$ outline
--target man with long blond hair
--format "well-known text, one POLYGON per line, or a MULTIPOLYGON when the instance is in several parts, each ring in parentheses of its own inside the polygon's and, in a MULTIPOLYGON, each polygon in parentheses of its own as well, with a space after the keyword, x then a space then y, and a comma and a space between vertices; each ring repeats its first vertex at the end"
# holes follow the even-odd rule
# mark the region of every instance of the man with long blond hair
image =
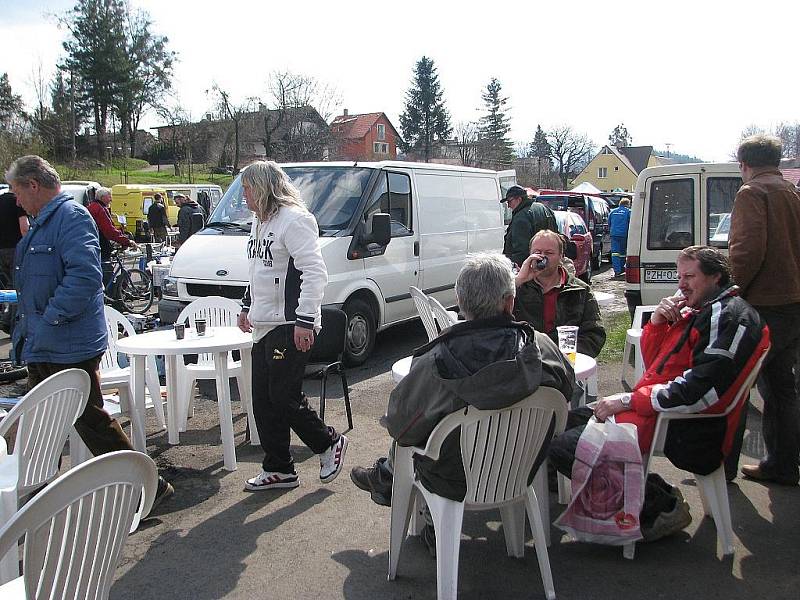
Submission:
POLYGON ((247 167, 240 178, 247 207, 255 214, 247 247, 250 283, 244 298, 237 325, 245 332, 252 331, 254 344, 252 352, 253 368, 252 382, 254 417, 265 455, 260 474, 246 481, 245 489, 252 491, 297 487, 299 483, 290 450, 290 430, 294 431, 307 446, 320 457, 320 479, 324 484, 333 481, 341 471, 348 440, 323 422, 309 405, 302 391, 302 379, 309 354, 321 325, 321 305, 327 280, 327 271, 319 248, 317 222, 303 202, 298 191, 280 167, 272 161, 258 161, 247 167))

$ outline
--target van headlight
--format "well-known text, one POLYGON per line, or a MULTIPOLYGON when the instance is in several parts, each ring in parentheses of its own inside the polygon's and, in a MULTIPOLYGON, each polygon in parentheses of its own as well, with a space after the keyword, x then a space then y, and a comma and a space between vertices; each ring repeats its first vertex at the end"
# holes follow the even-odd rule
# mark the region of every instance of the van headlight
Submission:
POLYGON ((178 297, 178 289, 177 282, 174 278, 166 277, 162 281, 161 285, 162 291, 162 296, 178 297))

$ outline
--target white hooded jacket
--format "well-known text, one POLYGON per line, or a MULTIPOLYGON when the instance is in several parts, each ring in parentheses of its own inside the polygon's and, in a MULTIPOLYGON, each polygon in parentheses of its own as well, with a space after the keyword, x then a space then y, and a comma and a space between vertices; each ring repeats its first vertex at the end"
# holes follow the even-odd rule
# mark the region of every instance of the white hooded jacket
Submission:
POLYGON ((282 206, 270 220, 264 223, 254 218, 247 249, 250 284, 243 300, 244 310, 249 310, 249 320, 260 337, 277 326, 293 323, 297 326, 318 331, 321 327, 321 306, 327 279, 327 271, 320 250, 318 225, 313 215, 301 206, 282 206))

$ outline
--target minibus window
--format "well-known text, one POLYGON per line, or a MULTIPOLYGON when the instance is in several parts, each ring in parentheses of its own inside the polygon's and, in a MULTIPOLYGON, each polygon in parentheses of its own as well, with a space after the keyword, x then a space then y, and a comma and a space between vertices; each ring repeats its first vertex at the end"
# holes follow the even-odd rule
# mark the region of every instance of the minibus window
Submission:
POLYGON ((742 183, 741 177, 714 177, 707 180, 706 192, 707 202, 707 239, 709 245, 720 248, 728 248, 728 234, 730 221, 729 216, 732 211, 735 196, 742 183))
POLYGON ((655 250, 664 249, 679 250, 694 244, 694 184, 692 179, 659 180, 651 185, 648 219, 648 249, 655 250))

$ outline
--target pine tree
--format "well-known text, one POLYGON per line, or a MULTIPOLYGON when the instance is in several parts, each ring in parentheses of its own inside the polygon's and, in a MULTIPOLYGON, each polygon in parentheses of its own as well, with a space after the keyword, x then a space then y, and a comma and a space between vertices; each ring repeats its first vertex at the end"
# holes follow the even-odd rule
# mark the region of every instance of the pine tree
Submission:
POLYGON ((537 165, 537 184, 540 188, 543 183, 543 175, 549 174, 550 168, 550 160, 552 151, 546 135, 542 129, 540 124, 537 124, 537 129, 533 140, 530 145, 530 155, 536 159, 537 165))
POLYGON ((0 77, 0 129, 9 129, 13 118, 21 114, 23 107, 22 101, 20 96, 13 93, 7 73, 3 73, 0 77))
POLYGON ((509 98, 501 95, 502 86, 496 78, 492 78, 482 95, 483 101, 487 112, 480 120, 481 156, 483 162, 496 168, 508 167, 513 163, 515 156, 512 142, 509 137, 510 129, 509 118, 506 112, 509 98))
POLYGON ((444 140, 451 134, 450 116, 445 106, 443 92, 433 60, 424 56, 416 63, 411 86, 406 93, 405 109, 400 116, 400 124, 402 135, 401 148, 406 152, 413 150, 422 151, 426 163, 430 160, 435 140, 444 140))

